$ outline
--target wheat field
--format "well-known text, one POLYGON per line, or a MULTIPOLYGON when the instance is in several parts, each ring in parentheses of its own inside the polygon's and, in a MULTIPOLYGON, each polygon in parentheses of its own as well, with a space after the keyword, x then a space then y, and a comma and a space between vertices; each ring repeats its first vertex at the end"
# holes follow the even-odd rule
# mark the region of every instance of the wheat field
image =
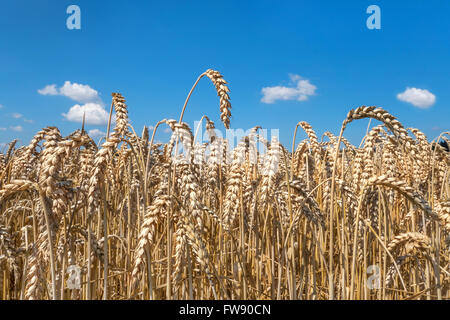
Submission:
POLYGON ((129 109, 122 94, 113 92, 110 119, 106 137, 97 145, 82 128, 63 138, 57 127, 47 127, 38 132, 27 146, 16 148, 13 140, 4 154, 0 152, 0 299, 50 299, 79 300, 102 299, 306 299, 450 299, 450 175, 450 153, 445 148, 449 132, 430 142, 420 130, 406 127, 383 108, 361 106, 344 115, 341 130, 338 136, 326 131, 320 139, 308 122, 299 122, 293 131, 292 153, 275 139, 268 141, 260 134, 261 127, 256 127, 232 149, 226 140, 215 134, 215 124, 205 115, 208 142, 196 142, 197 128, 190 128, 183 120, 190 96, 201 78, 209 79, 216 89, 219 99, 220 118, 225 128, 230 128, 231 108, 228 85, 220 73, 210 69, 201 75, 189 93, 178 120, 162 119, 151 132, 146 127, 139 136, 128 121, 129 109), (345 129, 361 118, 380 122, 368 131, 360 146, 353 146, 345 137, 345 129), (166 125, 174 132, 168 143, 155 143, 155 132, 166 125), (78 268, 78 284, 73 278, 72 268, 78 268), (307 139, 296 141, 302 129, 307 139), (255 152, 255 144, 262 144, 263 148, 255 152))

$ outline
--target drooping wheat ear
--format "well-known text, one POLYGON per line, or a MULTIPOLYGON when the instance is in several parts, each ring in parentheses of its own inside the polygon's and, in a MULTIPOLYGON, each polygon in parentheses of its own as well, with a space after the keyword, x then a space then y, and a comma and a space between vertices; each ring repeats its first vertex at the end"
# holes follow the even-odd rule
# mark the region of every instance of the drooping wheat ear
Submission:
POLYGON ((200 75, 195 83, 191 89, 186 99, 180 116, 179 123, 181 123, 188 103, 191 95, 194 90, 201 79, 206 76, 211 80, 216 88, 217 93, 220 99, 220 105, 221 119, 227 129, 229 129, 231 113, 231 107, 230 98, 228 94, 230 90, 229 89, 226 82, 220 72, 210 69, 200 75))
POLYGON ((223 78, 219 71, 211 70, 213 69, 208 69, 205 74, 213 83, 216 88, 217 93, 220 99, 220 105, 221 119, 227 129, 229 129, 230 125, 231 110, 231 106, 229 94, 230 91, 227 85, 227 83, 223 78))
POLYGON ((34 185, 35 183, 31 181, 27 180, 13 180, 8 184, 3 186, 3 187, 0 191, 0 202, 3 202, 6 198, 15 193, 21 191, 25 191, 31 189, 34 185))
POLYGON ((365 118, 372 118, 382 122, 386 125, 386 127, 394 133, 403 136, 407 136, 407 131, 399 121, 392 115, 388 112, 381 108, 373 106, 362 106, 355 109, 350 110, 343 124, 344 127, 348 125, 352 121, 365 118))
POLYGON ((366 106, 362 106, 351 110, 348 114, 342 125, 343 129, 351 122, 355 120, 366 118, 372 118, 377 120, 383 122, 388 129, 393 133, 401 143, 401 146, 407 155, 416 161, 422 164, 422 160, 418 156, 418 152, 413 140, 408 134, 407 130, 404 127, 396 118, 388 112, 381 108, 373 106, 368 107, 366 106))
POLYGON ((410 201, 422 209, 426 213, 428 217, 434 219, 438 219, 437 214, 433 212, 427 201, 413 188, 407 185, 406 181, 402 181, 395 178, 391 178, 384 175, 376 177, 369 178, 368 185, 381 185, 395 189, 403 195, 410 201))
POLYGON ((429 237, 423 234, 416 232, 407 232, 398 235, 391 241, 387 247, 391 253, 395 253, 402 248, 405 248, 407 255, 415 249, 418 253, 422 253, 427 254, 431 248, 431 241, 429 237))

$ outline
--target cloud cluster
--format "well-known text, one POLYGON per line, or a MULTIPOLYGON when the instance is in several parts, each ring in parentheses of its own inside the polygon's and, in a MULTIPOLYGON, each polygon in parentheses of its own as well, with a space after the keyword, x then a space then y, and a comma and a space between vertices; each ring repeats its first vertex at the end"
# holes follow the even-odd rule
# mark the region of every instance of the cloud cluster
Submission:
POLYGON ((263 96, 261 102, 268 104, 272 104, 278 100, 289 100, 306 101, 310 96, 315 95, 316 86, 310 83, 310 81, 305 79, 298 75, 291 74, 290 77, 291 83, 291 87, 282 86, 266 87, 262 89, 263 96))
POLYGON ((429 91, 425 89, 413 88, 408 87, 404 92, 397 94, 397 98, 402 101, 409 103, 419 108, 426 109, 430 107, 435 103, 436 99, 435 95, 429 91))
POLYGON ((68 121, 82 123, 83 119, 83 115, 85 115, 85 123, 92 125, 102 125, 106 124, 108 120, 109 114, 102 105, 94 103, 88 103, 81 105, 77 104, 71 107, 67 113, 62 114, 68 121))
POLYGON ((59 88, 54 84, 48 85, 43 88, 38 90, 38 93, 42 95, 47 95, 54 96, 58 95, 67 97, 73 100, 81 103, 96 102, 100 102, 99 93, 88 85, 85 85, 76 83, 72 83, 69 81, 65 81, 64 85, 59 88))
POLYGON ((53 85, 48 85, 43 88, 38 90, 38 93, 42 95, 57 95, 59 94, 58 89, 57 89, 55 84, 51 84, 53 85))
POLYGON ((97 91, 93 89, 88 85, 86 85, 75 83, 72 84, 70 81, 66 81, 63 86, 59 90, 60 94, 80 103, 99 102, 101 101, 97 91))
POLYGON ((95 125, 105 125, 108 121, 109 113, 105 110, 104 105, 99 96, 98 91, 92 88, 88 85, 76 83, 72 83, 69 81, 65 81, 64 85, 58 88, 55 84, 48 85, 38 91, 38 93, 42 95, 58 96, 64 96, 79 103, 71 107, 68 112, 62 114, 68 121, 81 123, 83 120, 83 115, 85 115, 85 123, 95 125))

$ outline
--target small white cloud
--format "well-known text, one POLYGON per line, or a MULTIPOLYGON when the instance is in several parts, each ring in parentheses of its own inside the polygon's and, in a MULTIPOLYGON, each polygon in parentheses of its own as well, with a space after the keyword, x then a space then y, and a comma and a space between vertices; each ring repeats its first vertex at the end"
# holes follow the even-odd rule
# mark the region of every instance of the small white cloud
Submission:
POLYGON ((61 114, 67 119, 72 122, 77 122, 82 123, 83 119, 83 115, 85 114, 85 123, 92 125, 103 125, 108 123, 109 114, 104 108, 101 104, 95 103, 87 103, 83 105, 77 104, 70 108, 69 112, 61 114))
POLYGON ((89 136, 94 138, 98 138, 106 136, 106 133, 101 131, 98 129, 91 129, 93 130, 89 130, 88 134, 89 136))
POLYGON ((170 127, 168 127, 164 129, 163 132, 166 133, 172 133, 172 131, 170 127))
POLYGON ((304 101, 308 100, 309 96, 314 95, 317 87, 309 82, 309 80, 303 79, 300 75, 290 74, 289 76, 293 86, 290 87, 282 86, 266 87, 262 89, 263 96, 260 102, 271 104, 278 100, 291 100, 304 101))
POLYGON ((0 127, 0 131, 6 131, 8 129, 6 128, 0 127))
POLYGON ((67 97, 77 102, 82 103, 86 103, 93 102, 98 103, 102 100, 100 100, 98 92, 94 89, 87 85, 75 83, 71 83, 70 81, 65 81, 64 85, 58 89, 55 84, 48 85, 42 89, 38 90, 38 93, 42 95, 59 95, 67 97))
POLYGON ((1 103, 0 105, 0 109, 3 109, 4 107, 1 103))
POLYGON ((33 123, 34 121, 30 119, 23 119, 24 122, 29 123, 33 123))
POLYGON ((21 132, 23 131, 23 127, 19 125, 17 126, 11 126, 10 129, 17 132, 21 132))
POLYGON ((11 116, 16 119, 18 119, 22 117, 23 115, 19 113, 12 113, 11 116))
POLYGON ((64 96, 68 97, 73 100, 81 103, 96 102, 100 101, 97 90, 92 89, 89 85, 85 85, 76 83, 71 83, 70 81, 66 81, 63 86, 59 90, 60 94, 64 96))
POLYGON ((435 95, 429 91, 425 89, 413 88, 407 88, 404 92, 397 94, 397 98, 402 101, 409 103, 417 107, 425 109, 431 107, 435 103, 436 99, 435 95))
POLYGON ((43 89, 39 89, 38 92, 39 94, 44 95, 57 95, 59 94, 55 84, 51 84, 44 87, 43 89))

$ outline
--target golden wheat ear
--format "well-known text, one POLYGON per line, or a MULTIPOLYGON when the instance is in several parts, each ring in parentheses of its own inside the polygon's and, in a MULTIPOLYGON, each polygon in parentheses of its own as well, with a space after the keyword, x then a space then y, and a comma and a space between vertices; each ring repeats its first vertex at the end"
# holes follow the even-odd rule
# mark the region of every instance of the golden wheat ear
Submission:
POLYGON ((191 95, 198 83, 202 77, 207 76, 213 83, 216 89, 218 95, 220 99, 220 116, 223 123, 226 129, 230 129, 231 106, 229 94, 230 91, 225 80, 219 71, 208 69, 207 71, 200 75, 190 91, 188 95, 182 110, 179 122, 181 123, 183 118, 186 107, 191 95))
POLYGON ((210 69, 208 69, 205 73, 207 77, 211 80, 216 88, 217 93, 220 99, 220 107, 221 119, 225 127, 228 129, 230 128, 231 106, 229 94, 230 91, 228 87, 226 82, 220 72, 210 69))

